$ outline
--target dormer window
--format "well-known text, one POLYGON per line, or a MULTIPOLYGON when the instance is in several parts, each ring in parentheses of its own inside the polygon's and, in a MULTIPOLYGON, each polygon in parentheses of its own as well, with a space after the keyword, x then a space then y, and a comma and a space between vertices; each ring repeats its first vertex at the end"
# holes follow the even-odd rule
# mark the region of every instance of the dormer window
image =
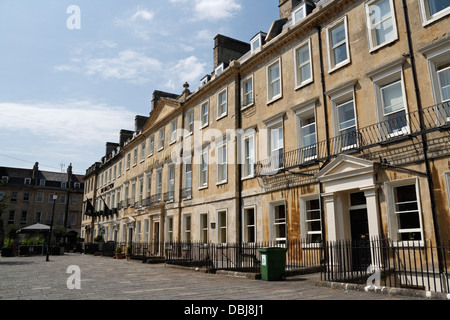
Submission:
POLYGON ((263 44, 264 39, 266 35, 265 33, 261 32, 260 32, 252 38, 250 42, 251 48, 251 52, 253 53, 257 51, 263 44))
POLYGON ((205 77, 200 80, 200 84, 201 86, 205 85, 210 79, 210 76, 208 75, 205 76, 205 77))
POLYGON ((215 75, 219 75, 224 69, 224 65, 222 62, 220 65, 215 68, 215 75))
POLYGON ((306 7, 305 3, 303 3, 292 11, 292 23, 295 24, 299 21, 306 17, 307 13, 306 12, 306 7))

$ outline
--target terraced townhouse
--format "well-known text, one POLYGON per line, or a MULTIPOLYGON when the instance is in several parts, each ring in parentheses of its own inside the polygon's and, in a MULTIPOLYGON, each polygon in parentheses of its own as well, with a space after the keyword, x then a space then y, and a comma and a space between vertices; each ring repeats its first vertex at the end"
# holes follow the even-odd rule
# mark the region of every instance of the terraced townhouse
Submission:
POLYGON ((87 213, 84 217, 82 235, 90 243, 99 233, 109 240, 127 243, 143 243, 173 241, 192 241, 222 243, 252 243, 267 240, 282 246, 291 240, 302 239, 305 248, 313 248, 322 241, 370 239, 380 237, 421 245, 426 239, 436 243, 449 240, 450 166, 450 35, 450 2, 442 0, 372 0, 368 1, 330 0, 309 1, 279 0, 280 19, 273 22, 270 30, 258 32, 247 43, 219 35, 214 39, 214 71, 201 80, 201 86, 191 92, 187 83, 180 95, 155 91, 149 117, 137 116, 134 131, 121 130, 120 143, 107 143, 105 158, 87 170, 84 201, 87 213))

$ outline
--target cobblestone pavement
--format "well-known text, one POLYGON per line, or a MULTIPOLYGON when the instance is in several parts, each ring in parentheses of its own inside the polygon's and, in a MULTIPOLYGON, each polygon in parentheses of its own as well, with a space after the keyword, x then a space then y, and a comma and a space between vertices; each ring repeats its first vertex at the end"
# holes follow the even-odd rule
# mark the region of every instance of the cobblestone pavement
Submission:
POLYGON ((272 281, 254 280, 223 274, 208 274, 187 269, 169 267, 162 264, 146 264, 136 260, 118 260, 108 257, 69 253, 61 256, 50 256, 50 262, 45 262, 45 256, 17 257, 0 257, 0 300, 20 300, 24 299, 39 300, 117 300, 234 300, 390 300, 421 299, 417 297, 393 296, 377 293, 317 286, 320 275, 316 274, 289 277, 284 281, 272 281), (72 288, 77 284, 74 279, 76 274, 73 270, 68 272, 68 266, 78 266, 80 273, 79 289, 68 289, 67 281, 72 288))

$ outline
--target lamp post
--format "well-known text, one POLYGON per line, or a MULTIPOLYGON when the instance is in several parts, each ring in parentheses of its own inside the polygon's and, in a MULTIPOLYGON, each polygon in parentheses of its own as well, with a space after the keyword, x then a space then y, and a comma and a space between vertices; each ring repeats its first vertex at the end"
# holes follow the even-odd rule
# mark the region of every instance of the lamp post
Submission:
POLYGON ((49 261, 49 256, 51 239, 52 235, 52 231, 54 218, 55 204, 57 199, 57 195, 56 193, 52 195, 53 201, 53 205, 51 223, 50 228, 47 245, 46 261, 49 261))

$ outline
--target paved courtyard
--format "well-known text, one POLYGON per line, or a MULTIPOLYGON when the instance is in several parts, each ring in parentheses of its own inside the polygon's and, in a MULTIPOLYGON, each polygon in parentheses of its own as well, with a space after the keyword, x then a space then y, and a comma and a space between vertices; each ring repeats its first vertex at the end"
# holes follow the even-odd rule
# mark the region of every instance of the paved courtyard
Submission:
POLYGON ((180 268, 167 267, 163 264, 145 264, 139 261, 118 260, 108 257, 70 253, 60 256, 50 256, 50 261, 46 262, 44 256, 0 258, 0 300, 36 299, 41 300, 151 300, 311 300, 386 300, 419 299, 414 297, 397 296, 317 286, 318 274, 288 277, 286 281, 276 282, 250 279, 222 274, 208 274, 180 268), (77 286, 76 277, 78 271, 80 281, 77 286))

